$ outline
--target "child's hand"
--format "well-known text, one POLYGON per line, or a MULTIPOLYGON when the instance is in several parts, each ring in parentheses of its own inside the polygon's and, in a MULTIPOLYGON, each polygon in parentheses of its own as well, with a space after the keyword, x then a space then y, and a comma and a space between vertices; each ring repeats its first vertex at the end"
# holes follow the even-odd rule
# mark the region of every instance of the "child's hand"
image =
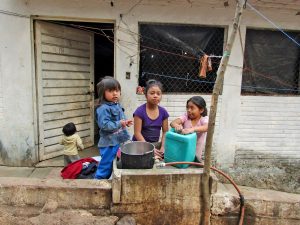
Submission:
POLYGON ((182 129, 181 133, 184 134, 189 134, 195 132, 195 129, 193 128, 184 128, 186 129, 182 129))
POLYGON ((125 128, 126 126, 126 120, 120 120, 120 121, 122 128, 125 128))
POLYGON ((174 128, 176 132, 181 132, 183 130, 183 126, 181 124, 179 125, 175 125, 174 128))
POLYGON ((155 157, 156 158, 160 160, 162 160, 164 157, 164 152, 162 150, 154 149, 154 153, 155 157))
POLYGON ((133 120, 129 119, 131 120, 126 120, 126 126, 129 127, 133 125, 133 120))

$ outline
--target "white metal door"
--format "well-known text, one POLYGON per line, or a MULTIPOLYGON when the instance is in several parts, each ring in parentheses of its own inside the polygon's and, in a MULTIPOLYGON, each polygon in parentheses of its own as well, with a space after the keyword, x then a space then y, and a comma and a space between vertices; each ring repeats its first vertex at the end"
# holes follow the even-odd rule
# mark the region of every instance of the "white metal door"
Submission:
POLYGON ((59 145, 58 142, 62 134, 62 127, 69 122, 75 123, 79 134, 83 140, 85 147, 88 147, 94 144, 94 95, 94 39, 93 34, 80 30, 60 25, 39 21, 35 21, 35 40, 37 84, 39 132, 39 159, 43 160, 57 156, 62 154, 63 146, 59 145))

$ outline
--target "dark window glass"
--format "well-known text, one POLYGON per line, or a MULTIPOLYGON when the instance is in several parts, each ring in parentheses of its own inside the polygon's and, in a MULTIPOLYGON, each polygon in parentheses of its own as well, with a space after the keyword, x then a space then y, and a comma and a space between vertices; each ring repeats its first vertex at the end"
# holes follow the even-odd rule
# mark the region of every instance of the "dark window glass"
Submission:
POLYGON ((199 78, 200 60, 204 53, 208 55, 214 55, 218 56, 222 55, 224 39, 224 28, 208 27, 193 25, 155 24, 139 24, 140 40, 140 58, 139 85, 144 86, 146 81, 150 79, 155 79, 161 81, 164 87, 164 92, 182 92, 189 93, 193 92, 212 93, 214 83, 216 78, 216 74, 221 58, 211 58, 212 64, 212 71, 206 73, 206 78, 199 78))
MULTIPOLYGON (((246 35, 246 42, 244 58, 244 63, 242 83, 242 94, 268 95, 281 94, 299 94, 299 72, 300 48, 287 37, 278 31, 258 30, 248 29, 246 35)), ((292 32, 288 32, 289 35, 297 41, 300 42, 300 33, 292 32)))

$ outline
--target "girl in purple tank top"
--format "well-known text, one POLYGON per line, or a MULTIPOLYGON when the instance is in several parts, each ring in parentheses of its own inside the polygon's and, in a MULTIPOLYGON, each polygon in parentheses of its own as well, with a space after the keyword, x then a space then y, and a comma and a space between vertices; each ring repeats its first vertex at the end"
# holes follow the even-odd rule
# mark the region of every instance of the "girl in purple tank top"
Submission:
POLYGON ((168 130, 168 119, 169 115, 167 111, 163 107, 159 106, 162 96, 162 85, 159 81, 153 80, 148 80, 145 90, 145 94, 147 102, 136 109, 133 115, 134 117, 134 132, 133 141, 145 141, 155 143, 156 148, 154 153, 157 158, 162 159, 164 155, 164 146, 165 134, 168 130), (158 141, 159 143, 160 133, 162 129, 162 134, 161 143, 157 144, 158 141))

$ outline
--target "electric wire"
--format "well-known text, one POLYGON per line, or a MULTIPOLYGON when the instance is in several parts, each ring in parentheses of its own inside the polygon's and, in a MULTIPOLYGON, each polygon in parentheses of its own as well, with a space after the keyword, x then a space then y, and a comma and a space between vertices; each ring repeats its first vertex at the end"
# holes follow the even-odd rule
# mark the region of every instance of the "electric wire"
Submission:
POLYGON ((293 38, 288 34, 281 28, 272 21, 259 11, 255 8, 249 3, 247 2, 246 4, 254 11, 263 18, 277 29, 287 37, 293 42, 300 47, 300 43, 299 43, 293 38))
MULTIPOLYGON (((229 67, 234 67, 243 69, 243 71, 247 71, 255 73, 257 75, 291 88, 279 88, 263 87, 247 85, 246 87, 245 85, 241 86, 232 84, 223 84, 226 86, 232 86, 241 87, 241 89, 271 90, 276 91, 281 91, 300 92, 299 88, 296 88, 291 85, 279 80, 273 78, 269 75, 258 72, 248 67, 244 66, 244 68, 237 66, 228 64, 229 67)), ((67 25, 99 35, 106 37, 111 43, 116 43, 117 48, 124 53, 129 57, 132 58, 141 52, 142 50, 134 54, 130 54, 121 48, 120 43, 125 43, 129 45, 138 45, 137 43, 118 39, 118 43, 112 40, 115 38, 106 34, 102 29, 98 28, 93 28, 93 29, 101 31, 101 33, 94 31, 89 30, 84 26, 73 24, 67 24, 59 22, 54 22, 62 25, 67 25)), ((198 60, 198 58, 192 56, 184 55, 163 50, 143 45, 140 45, 141 47, 158 52, 172 55, 193 60, 198 60)), ((204 81, 200 80, 196 80, 188 78, 183 78, 175 77, 171 75, 167 75, 155 73, 147 72, 143 72, 142 77, 144 73, 145 74, 149 74, 157 76, 188 81, 196 82, 201 83, 205 83, 214 84, 215 82, 204 81)), ((131 51, 133 50, 125 45, 122 45, 123 48, 126 48, 131 51)), ((219 64, 219 61, 213 61, 212 59, 212 63, 216 63, 219 64)), ((131 62, 131 64, 136 64, 138 63, 131 62)), ((114 31, 111 29, 104 29, 109 30, 114 31)), ((218 57, 217 55, 212 57, 218 57)))

